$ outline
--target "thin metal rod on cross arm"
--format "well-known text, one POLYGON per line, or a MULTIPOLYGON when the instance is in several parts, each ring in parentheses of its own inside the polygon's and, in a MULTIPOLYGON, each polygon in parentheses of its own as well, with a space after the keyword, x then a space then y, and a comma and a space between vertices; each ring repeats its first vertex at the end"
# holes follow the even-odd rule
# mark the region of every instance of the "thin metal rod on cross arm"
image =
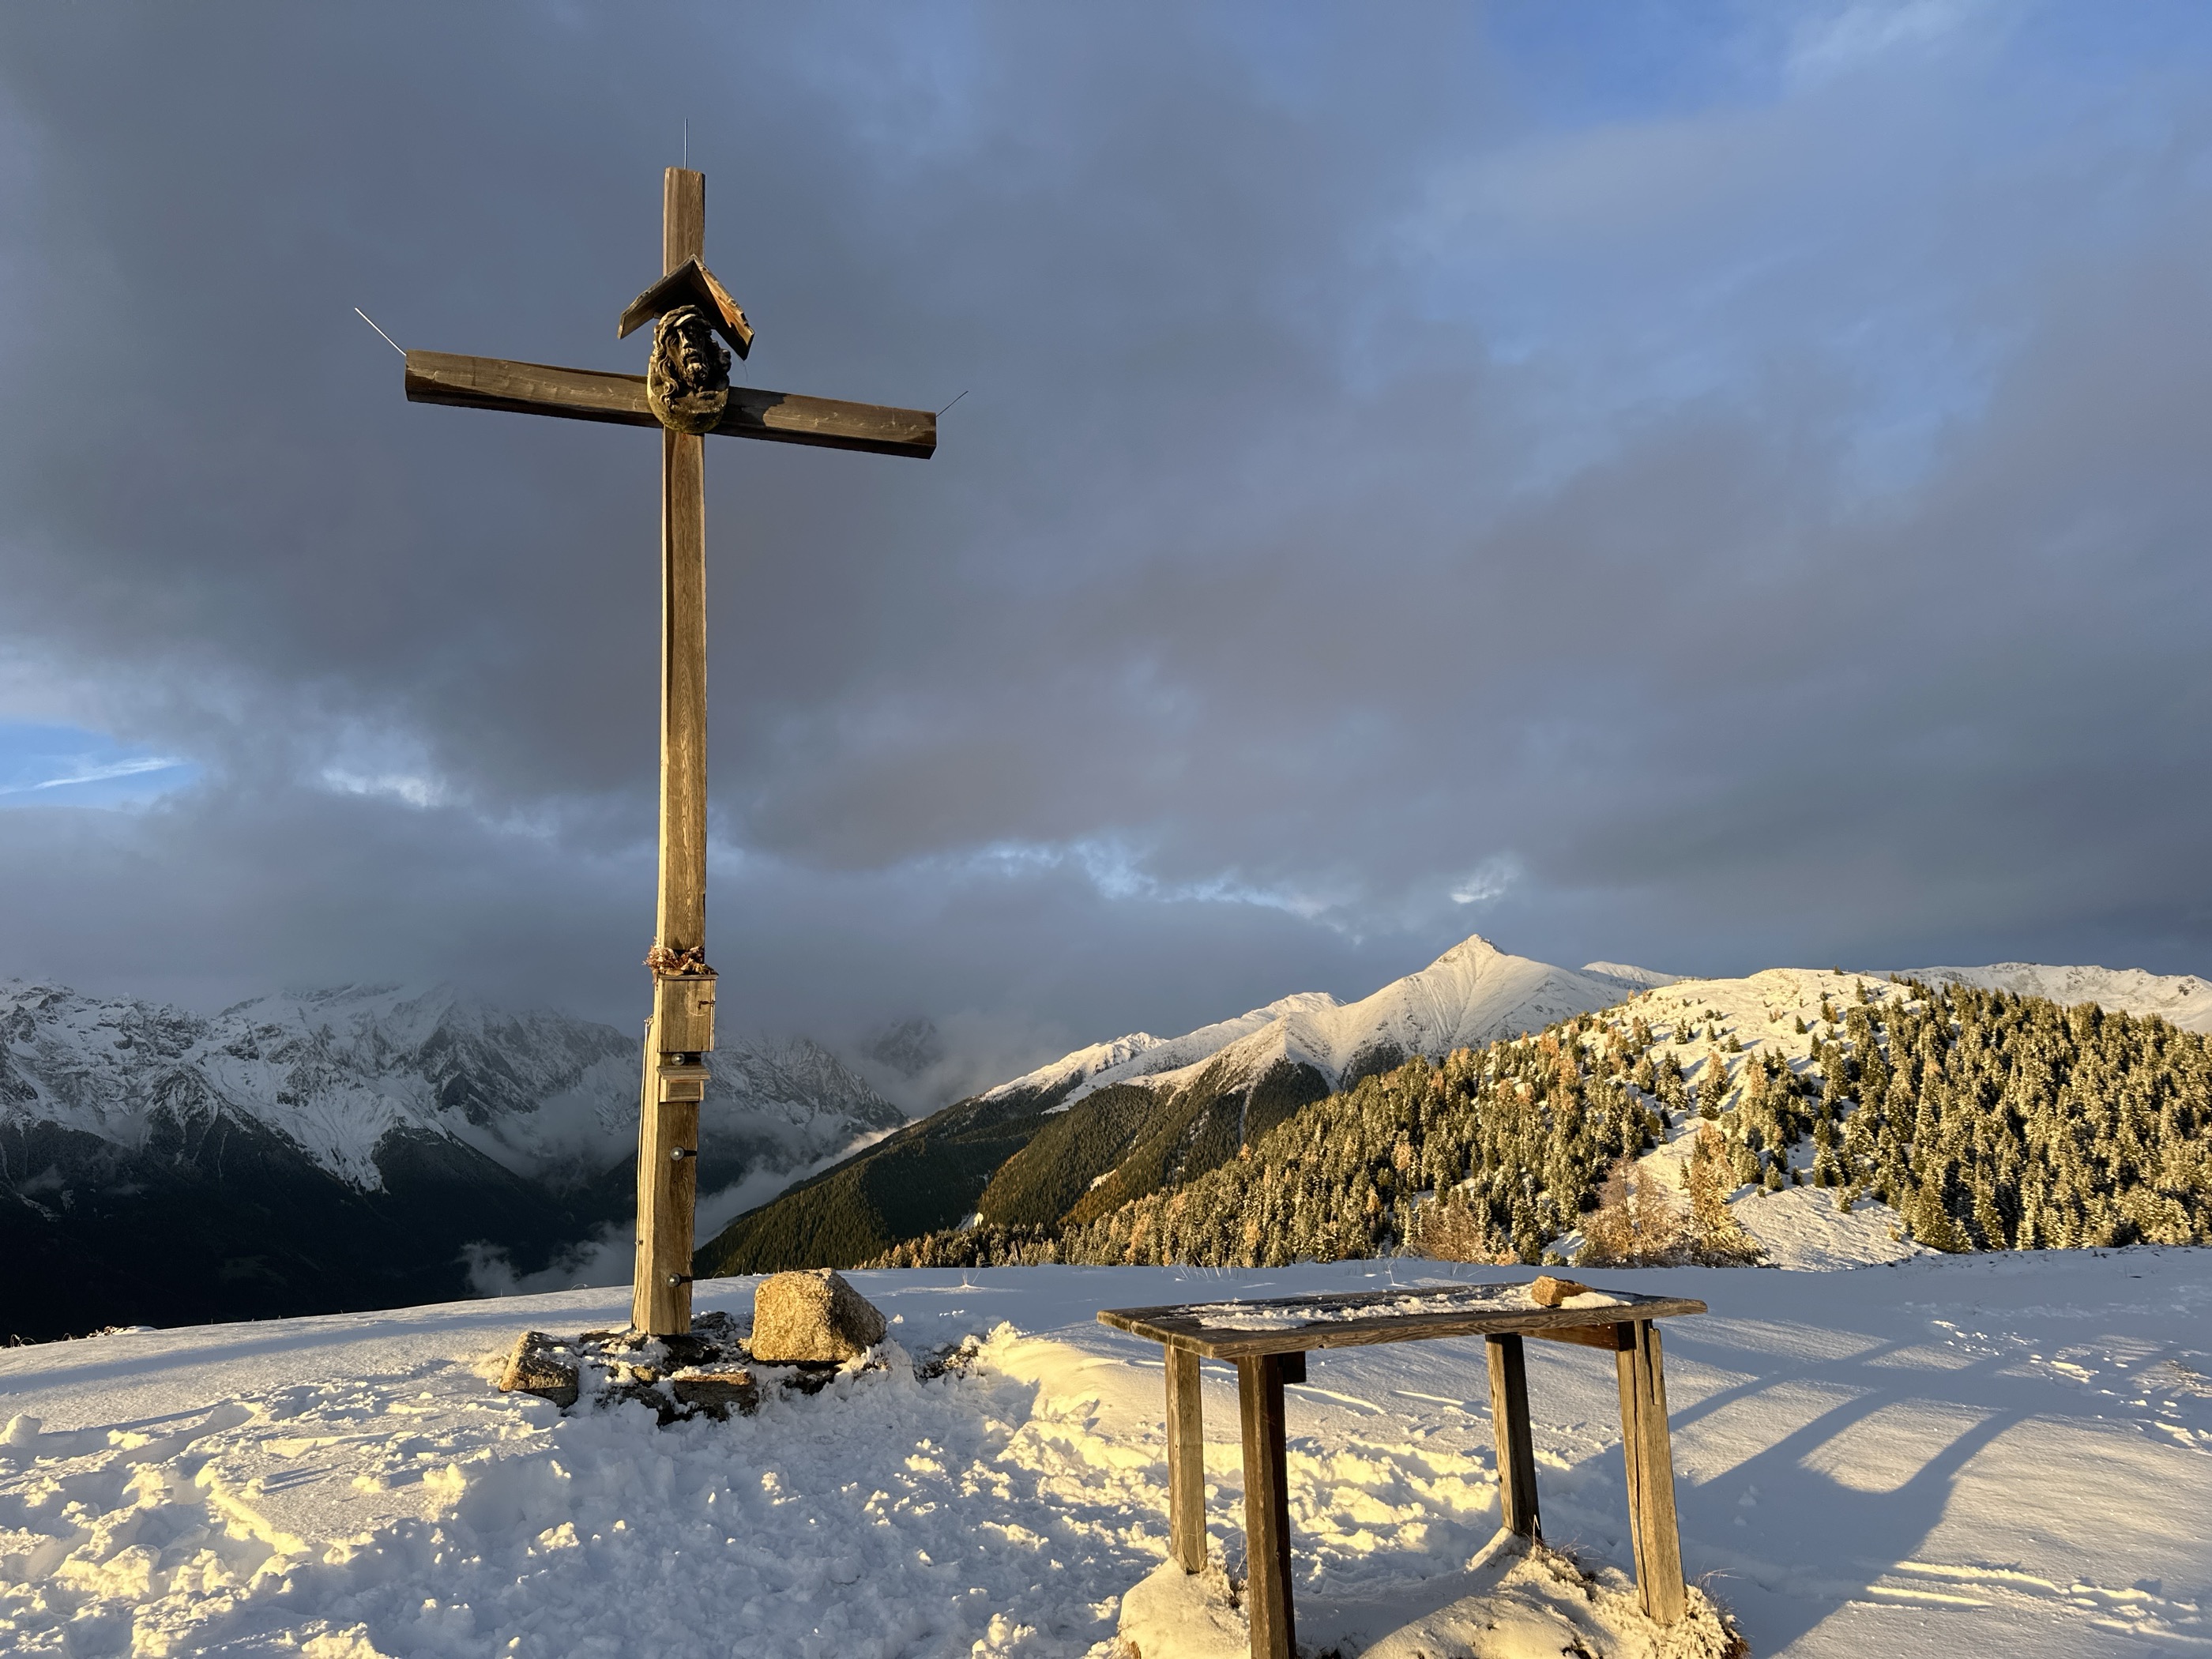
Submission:
POLYGON ((404 358, 407 355, 404 348, 400 347, 396 342, 359 307, 355 307, 356 313, 382 338, 404 358))

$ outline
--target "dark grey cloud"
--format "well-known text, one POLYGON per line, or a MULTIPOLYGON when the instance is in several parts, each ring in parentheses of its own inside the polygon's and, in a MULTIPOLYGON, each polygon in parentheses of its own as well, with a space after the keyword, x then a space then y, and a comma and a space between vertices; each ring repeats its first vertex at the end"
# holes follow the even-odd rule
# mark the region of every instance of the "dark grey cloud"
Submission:
POLYGON ((650 434, 404 404, 396 358, 350 314, 356 303, 408 345, 634 368, 611 319, 655 266, 659 171, 690 141, 709 179, 708 255, 761 326, 755 383, 953 410, 929 464, 725 444, 710 463, 716 957, 758 1018, 837 1030, 914 1011, 967 1017, 980 1047, 1182 1026, 1298 987, 1360 992, 1475 927, 1529 955, 1737 972, 1773 962, 2084 958, 2201 971, 2212 951, 2204 763, 2211 234, 2203 24, 2177 7, 2094 35, 2077 14, 1843 6, 1774 21, 1722 9, 1620 10, 1601 36, 1531 9, 156 9, 73 7, 0 17, 0 719, 73 722, 197 761, 200 781, 141 814, 0 810, 0 969, 210 1001, 282 981, 432 975, 623 1013, 650 919, 655 451, 650 434))

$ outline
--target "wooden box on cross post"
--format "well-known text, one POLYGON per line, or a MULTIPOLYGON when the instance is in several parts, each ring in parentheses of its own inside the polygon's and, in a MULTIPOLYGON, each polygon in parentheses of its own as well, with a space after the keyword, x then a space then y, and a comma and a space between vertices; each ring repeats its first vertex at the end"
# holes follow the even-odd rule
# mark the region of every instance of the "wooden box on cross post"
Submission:
POLYGON ((656 1051, 664 1054, 707 1054, 714 1049, 716 977, 711 974, 655 976, 653 1018, 656 1051))
POLYGON ((655 1070, 657 1100, 662 1106, 687 1104, 696 1107, 702 1103, 706 1085, 712 1073, 705 1065, 692 1060, 686 1054, 663 1054, 655 1070))

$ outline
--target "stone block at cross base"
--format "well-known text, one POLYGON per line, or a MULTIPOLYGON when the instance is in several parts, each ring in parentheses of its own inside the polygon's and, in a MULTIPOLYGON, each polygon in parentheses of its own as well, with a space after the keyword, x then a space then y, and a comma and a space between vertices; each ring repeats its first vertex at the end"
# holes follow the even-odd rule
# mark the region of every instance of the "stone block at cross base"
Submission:
POLYGON ((562 1352, 564 1346, 546 1334, 532 1331, 519 1337, 498 1385, 503 1392, 522 1392, 551 1401, 564 1410, 576 1402, 579 1395, 580 1366, 562 1352))
POLYGON ((858 1357, 883 1339, 887 1327, 883 1315, 833 1269, 779 1273, 764 1279, 756 1290, 754 1320, 748 1348, 755 1361, 778 1363, 840 1363, 858 1357))
POLYGON ((724 1367, 712 1370, 702 1368, 678 1372, 670 1379, 672 1389, 679 1404, 708 1411, 715 1417, 725 1417, 732 1407, 743 1414, 750 1415, 759 1407, 759 1390, 751 1372, 741 1368, 724 1367))

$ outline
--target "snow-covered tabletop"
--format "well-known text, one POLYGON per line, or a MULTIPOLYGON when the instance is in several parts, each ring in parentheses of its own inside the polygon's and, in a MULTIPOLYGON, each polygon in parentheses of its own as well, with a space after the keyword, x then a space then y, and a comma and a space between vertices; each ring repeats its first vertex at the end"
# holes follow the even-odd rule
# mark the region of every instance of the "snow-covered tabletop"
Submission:
POLYGON ((1567 1294, 1539 1300, 1529 1284, 1483 1283, 1100 1310, 1099 1322, 1161 1343, 1165 1355, 1170 1551, 1188 1574, 1206 1568, 1200 1358, 1233 1360, 1237 1368, 1244 1477, 1250 1644, 1253 1659, 1290 1659, 1294 1653, 1284 1386, 1305 1382, 1307 1352, 1471 1334, 1485 1335, 1504 1532, 1540 1539, 1522 1334, 1601 1347, 1616 1353, 1631 1529, 1643 1611, 1662 1626, 1677 1623, 1686 1610, 1661 1346, 1655 1320, 1707 1310, 1700 1299, 1639 1295, 1539 1280, 1567 1294))
POLYGON ((1101 1310, 1099 1322, 1208 1358, 1233 1360, 1254 1356, 1449 1336, 1521 1333, 1584 1341, 1590 1328, 1705 1312, 1707 1304, 1697 1299, 1586 1290, 1554 1306, 1539 1304, 1525 1283, 1478 1284, 1101 1310))

